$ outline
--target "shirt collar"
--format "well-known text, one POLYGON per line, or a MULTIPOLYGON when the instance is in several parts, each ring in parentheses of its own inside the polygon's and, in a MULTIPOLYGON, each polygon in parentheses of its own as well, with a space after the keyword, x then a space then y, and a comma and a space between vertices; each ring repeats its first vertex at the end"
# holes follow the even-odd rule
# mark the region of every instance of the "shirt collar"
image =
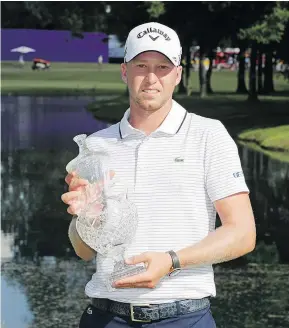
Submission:
MULTIPOLYGON (((152 133, 152 136, 158 134, 173 135, 177 133, 180 129, 187 115, 187 111, 179 104, 173 100, 172 107, 162 124, 152 133)), ((119 127, 120 133, 120 137, 123 139, 130 135, 143 135, 145 133, 131 126, 128 120, 130 112, 130 107, 125 113, 120 123, 119 127)))

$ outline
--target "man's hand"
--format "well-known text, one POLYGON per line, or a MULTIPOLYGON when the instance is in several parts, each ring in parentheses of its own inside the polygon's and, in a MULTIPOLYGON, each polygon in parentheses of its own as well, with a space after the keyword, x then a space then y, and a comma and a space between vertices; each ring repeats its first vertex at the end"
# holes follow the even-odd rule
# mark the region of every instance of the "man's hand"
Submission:
MULTIPOLYGON (((67 212, 72 215, 76 215, 89 204, 93 203, 93 205, 90 209, 94 214, 102 210, 102 206, 98 201, 100 196, 103 189, 103 181, 101 181, 91 184, 86 180, 79 177, 76 172, 72 172, 65 177, 65 181, 69 187, 69 191, 61 196, 62 201, 69 206, 67 212)), ((114 175, 114 171, 110 171, 110 179, 112 179, 114 175)))
POLYGON ((96 186, 93 191, 93 194, 91 186, 87 180, 82 179, 78 176, 75 171, 65 177, 65 181, 69 187, 69 191, 61 196, 62 201, 69 206, 67 212, 72 215, 77 215, 82 209, 86 207, 86 205, 93 201, 93 197, 95 199, 100 195, 102 188, 101 186, 96 186))
POLYGON ((172 261, 171 257, 168 253, 162 252, 146 252, 126 260, 126 263, 132 265, 144 262, 148 270, 146 272, 126 278, 120 280, 114 283, 114 287, 119 288, 155 288, 161 279, 169 273, 172 266, 172 261))
POLYGON ((67 183, 69 187, 69 191, 73 191, 78 190, 85 186, 89 184, 90 183, 86 180, 80 178, 75 171, 71 173, 66 174, 65 181, 67 183))

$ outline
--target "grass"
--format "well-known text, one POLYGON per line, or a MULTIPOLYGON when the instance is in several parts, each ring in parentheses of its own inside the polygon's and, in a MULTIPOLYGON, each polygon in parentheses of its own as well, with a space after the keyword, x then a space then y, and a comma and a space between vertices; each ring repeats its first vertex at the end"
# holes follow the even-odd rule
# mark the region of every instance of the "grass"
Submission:
MULTIPOLYGON (((100 72, 96 63, 53 63, 49 71, 32 71, 31 66, 31 62, 26 62, 23 68, 20 68, 18 62, 9 62, 5 61, 1 62, 2 82, 1 89, 3 94, 23 94, 35 95, 42 94, 46 95, 50 94, 52 95, 66 92, 70 94, 77 92, 92 94, 90 93, 108 93, 121 94, 125 92, 126 86, 122 81, 120 75, 120 64, 104 64, 100 72)), ((213 89, 216 93, 225 94, 236 97, 235 92, 237 85, 236 73, 225 71, 214 72, 212 79, 212 85, 213 89)), ((199 89, 198 72, 192 72, 189 85, 192 93, 197 93, 199 89)), ((289 90, 288 83, 284 82, 282 78, 276 81, 276 87, 279 91, 279 95, 282 99, 282 93, 288 93, 284 96, 288 96, 289 90)))
POLYGON ((289 125, 284 125, 272 128, 257 129, 245 131, 239 135, 239 139, 243 141, 247 141, 256 143, 261 147, 267 150, 273 150, 271 149, 277 150, 289 151, 289 125))
POLYGON ((24 67, 20 68, 18 64, 14 62, 1 62, 2 82, 1 88, 2 94, 17 95, 77 95, 112 94, 122 94, 125 90, 125 85, 121 82, 119 66, 110 64, 104 64, 101 71, 98 69, 97 64, 73 63, 53 63, 50 70, 44 71, 32 71, 31 67, 31 63, 25 63, 24 67))
MULTIPOLYGON (((280 123, 289 125, 289 83, 280 78, 274 80, 276 92, 269 96, 259 96, 259 102, 249 103, 246 95, 237 95, 235 91, 237 87, 236 72, 226 71, 213 72, 212 79, 212 87, 215 93, 204 99, 200 99, 199 92, 198 72, 192 72, 189 84, 190 96, 174 94, 174 98, 189 111, 196 113, 200 115, 221 120, 228 129, 232 136, 243 140, 250 141, 250 147, 254 144, 254 148, 264 151, 280 150, 288 152, 288 140, 287 129, 279 129, 280 123), (250 137, 244 138, 243 132, 250 129, 250 137), (261 134, 265 137, 258 139, 261 134), (268 128, 276 128, 266 130, 268 128)), ((94 114, 96 118, 112 122, 118 121, 129 106, 128 98, 125 94, 126 86, 121 80, 119 64, 104 64, 100 71, 96 63, 52 63, 51 69, 47 71, 32 71, 31 64, 27 62, 24 67, 20 68, 17 62, 1 62, 2 82, 1 87, 2 95, 48 95, 52 96, 63 95, 112 95, 114 100, 100 100, 89 105, 89 110, 94 114)))

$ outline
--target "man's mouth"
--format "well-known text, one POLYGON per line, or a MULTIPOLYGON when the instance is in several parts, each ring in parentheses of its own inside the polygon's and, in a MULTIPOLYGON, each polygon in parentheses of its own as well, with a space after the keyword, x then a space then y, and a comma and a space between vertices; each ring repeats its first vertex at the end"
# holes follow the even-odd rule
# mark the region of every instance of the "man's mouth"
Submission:
POLYGON ((149 94, 155 94, 159 92, 158 90, 154 89, 143 89, 142 91, 149 94))

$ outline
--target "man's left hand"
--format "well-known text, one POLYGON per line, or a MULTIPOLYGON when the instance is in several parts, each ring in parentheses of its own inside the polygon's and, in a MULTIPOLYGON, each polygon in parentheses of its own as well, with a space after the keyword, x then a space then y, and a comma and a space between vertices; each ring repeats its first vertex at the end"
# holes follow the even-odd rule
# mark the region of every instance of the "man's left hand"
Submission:
POLYGON ((126 260, 126 263, 132 265, 144 262, 147 268, 146 272, 119 280, 114 284, 114 288, 155 288, 161 279, 162 278, 169 273, 172 266, 172 260, 170 254, 163 252, 146 252, 126 260))

